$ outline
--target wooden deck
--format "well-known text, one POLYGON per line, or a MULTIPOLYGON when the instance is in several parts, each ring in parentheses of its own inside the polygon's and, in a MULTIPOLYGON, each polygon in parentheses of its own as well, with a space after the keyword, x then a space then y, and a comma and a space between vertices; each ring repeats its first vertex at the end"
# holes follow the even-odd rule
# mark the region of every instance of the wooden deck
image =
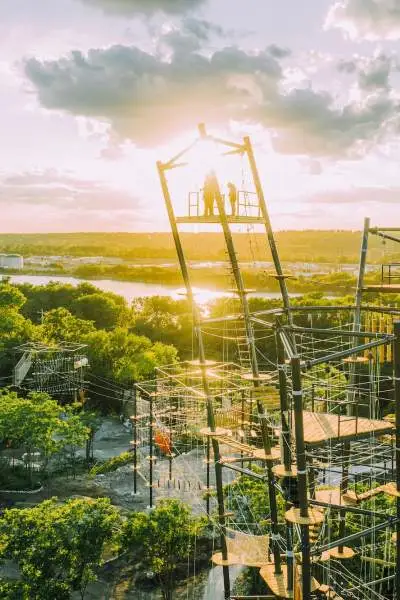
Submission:
POLYGON ((391 293, 400 294, 400 284, 392 284, 387 283, 389 284, 384 284, 370 285, 363 287, 363 291, 365 292, 386 293, 391 293))
MULTIPOLYGON (((181 216, 176 218, 176 223, 203 223, 220 224, 220 219, 219 215, 207 216, 199 215, 201 216, 181 216)), ((264 222, 263 217, 243 216, 231 216, 227 215, 227 221, 232 224, 263 224, 264 222)))
POLYGON ((345 416, 341 416, 329 413, 316 413, 305 411, 303 412, 304 426, 304 442, 309 446, 317 446, 333 440, 346 440, 359 439, 363 437, 368 437, 372 434, 380 435, 394 431, 394 424, 381 420, 373 420, 365 418, 358 418, 345 416))

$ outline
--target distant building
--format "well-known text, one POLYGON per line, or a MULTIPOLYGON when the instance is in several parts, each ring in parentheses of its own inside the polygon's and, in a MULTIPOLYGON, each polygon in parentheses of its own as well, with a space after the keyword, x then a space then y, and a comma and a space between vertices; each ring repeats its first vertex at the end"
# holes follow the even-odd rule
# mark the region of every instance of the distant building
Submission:
POLYGON ((24 261, 23 256, 16 254, 0 254, 0 268, 22 270, 24 266, 24 261))

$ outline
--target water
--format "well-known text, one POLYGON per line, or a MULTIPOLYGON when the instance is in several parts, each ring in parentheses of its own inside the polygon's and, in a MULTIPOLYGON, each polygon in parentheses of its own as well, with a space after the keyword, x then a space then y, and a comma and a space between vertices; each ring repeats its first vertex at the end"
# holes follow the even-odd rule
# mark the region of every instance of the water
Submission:
MULTIPOLYGON (((182 299, 185 294, 184 288, 178 289, 174 286, 139 282, 129 282, 106 279, 100 279, 98 280, 91 280, 88 282, 105 292, 111 292, 123 296, 129 304, 136 298, 140 297, 161 296, 166 296, 176 299, 182 299)), ((10 277, 11 283, 28 283, 34 285, 45 285, 52 281, 76 286, 83 282, 88 283, 87 280, 72 277, 37 275, 13 275, 10 277)), ((194 288, 197 302, 200 305, 204 305, 215 299, 227 297, 231 297, 232 294, 205 288, 194 288)), ((276 292, 254 292, 251 296, 273 299, 281 298, 280 293, 276 292)), ((295 297, 301 294, 293 294, 295 297)))

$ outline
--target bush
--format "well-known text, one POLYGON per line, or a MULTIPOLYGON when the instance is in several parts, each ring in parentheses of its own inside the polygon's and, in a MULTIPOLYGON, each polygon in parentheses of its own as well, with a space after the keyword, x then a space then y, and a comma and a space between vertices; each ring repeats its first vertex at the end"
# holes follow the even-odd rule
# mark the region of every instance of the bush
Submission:
POLYGON ((134 458, 133 453, 128 452, 124 452, 119 455, 108 460, 100 464, 95 465, 90 471, 89 473, 91 477, 101 474, 112 472, 123 466, 133 462, 134 458))

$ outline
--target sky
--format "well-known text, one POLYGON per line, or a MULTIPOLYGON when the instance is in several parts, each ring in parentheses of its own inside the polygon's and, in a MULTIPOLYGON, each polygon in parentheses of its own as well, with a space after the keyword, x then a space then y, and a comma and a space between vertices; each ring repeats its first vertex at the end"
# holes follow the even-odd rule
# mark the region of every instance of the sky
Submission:
MULTIPOLYGON (((274 229, 361 229, 364 217, 369 216, 376 225, 389 226, 400 222, 400 0, 187 0, 0 0, 0 195, 2 232, 113 231, 160 231, 169 229, 155 162, 167 160, 197 137, 196 124, 205 121, 209 132, 239 143, 246 134, 251 137, 274 229)), ((177 214, 185 214, 188 193, 201 188, 204 156, 191 157, 188 165, 171 173, 171 188, 177 214)), ((237 157, 224 159, 220 174, 222 187, 229 178, 244 190, 252 188, 247 165, 237 157)))

